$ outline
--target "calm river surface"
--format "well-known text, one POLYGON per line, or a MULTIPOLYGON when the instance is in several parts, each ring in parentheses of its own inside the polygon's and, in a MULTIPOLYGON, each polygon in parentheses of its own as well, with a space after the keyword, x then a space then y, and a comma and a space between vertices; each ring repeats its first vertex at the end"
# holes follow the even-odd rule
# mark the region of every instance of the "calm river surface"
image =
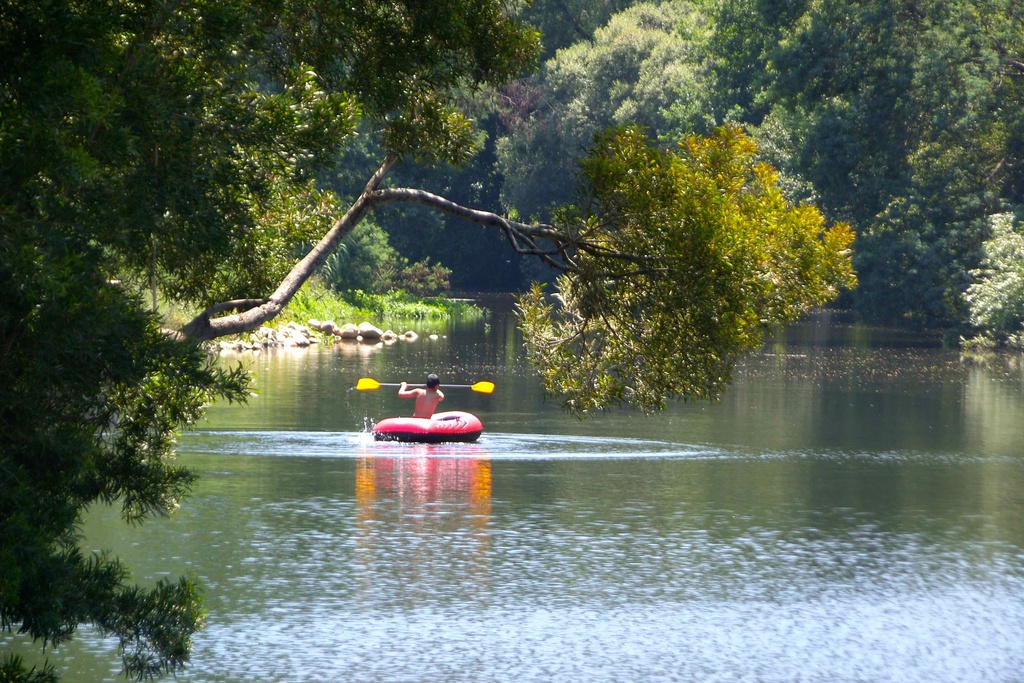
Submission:
MULTIPOLYGON (((415 330, 440 336, 381 348, 348 344, 305 351, 283 350, 248 357, 262 393, 246 407, 215 406, 198 430, 181 437, 181 460, 203 475, 177 515, 133 528, 119 523, 116 510, 97 510, 84 529, 87 547, 111 549, 133 568, 140 582, 192 572, 204 583, 208 620, 181 681, 550 682, 608 681, 1024 682, 1024 378, 1019 359, 983 364, 962 361, 956 351, 817 318, 742 363, 731 391, 717 404, 677 404, 656 418, 616 411, 582 423, 563 414, 530 373, 510 319, 499 315, 461 325, 413 324, 415 330), (357 378, 418 381, 430 370, 449 383, 496 382, 492 396, 451 388, 444 406, 478 413, 486 430, 477 444, 426 446, 374 443, 367 432, 372 420, 412 410, 392 389, 356 393, 357 378)), ((69 681, 114 681, 120 668, 113 644, 85 629, 55 656, 69 681)))

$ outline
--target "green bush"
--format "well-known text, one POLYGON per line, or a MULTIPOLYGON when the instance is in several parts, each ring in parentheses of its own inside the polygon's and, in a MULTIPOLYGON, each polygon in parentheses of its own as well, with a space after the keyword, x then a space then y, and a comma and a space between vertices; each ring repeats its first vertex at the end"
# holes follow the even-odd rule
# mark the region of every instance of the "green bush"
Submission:
POLYGON ((394 290, 402 290, 419 297, 437 296, 449 291, 451 270, 440 264, 431 264, 429 258, 411 264, 390 245, 386 231, 374 222, 365 221, 354 229, 342 244, 341 248, 330 257, 321 270, 320 275, 329 288, 337 292, 360 290, 374 294, 385 294, 394 290))
POLYGON ((982 268, 970 272, 976 281, 966 289, 965 298, 970 310, 970 323, 979 330, 980 334, 1004 341, 1015 334, 1019 336, 1024 328, 1024 234, 1021 230, 1021 223, 1011 214, 1005 213, 990 217, 991 237, 983 243, 982 268))
POLYGON ((390 319, 444 319, 456 316, 475 316, 484 314, 484 310, 467 302, 442 298, 421 298, 399 290, 386 293, 374 293, 356 289, 341 293, 332 290, 321 280, 314 280, 301 289, 284 310, 277 320, 281 325, 293 321, 304 324, 310 319, 333 320, 339 324, 368 320, 381 322, 390 319))

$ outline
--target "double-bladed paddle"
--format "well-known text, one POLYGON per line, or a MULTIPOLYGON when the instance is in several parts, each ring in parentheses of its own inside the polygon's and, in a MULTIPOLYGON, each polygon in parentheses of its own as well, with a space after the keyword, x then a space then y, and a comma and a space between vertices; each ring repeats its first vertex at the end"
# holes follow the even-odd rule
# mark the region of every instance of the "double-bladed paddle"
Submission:
MULTIPOLYGON (((495 390, 495 384, 488 381, 482 381, 471 385, 449 384, 442 384, 441 389, 468 388, 475 392, 490 394, 495 390)), ((362 378, 357 381, 356 390, 375 390, 381 387, 398 387, 402 385, 398 383, 383 383, 371 378, 362 378)))

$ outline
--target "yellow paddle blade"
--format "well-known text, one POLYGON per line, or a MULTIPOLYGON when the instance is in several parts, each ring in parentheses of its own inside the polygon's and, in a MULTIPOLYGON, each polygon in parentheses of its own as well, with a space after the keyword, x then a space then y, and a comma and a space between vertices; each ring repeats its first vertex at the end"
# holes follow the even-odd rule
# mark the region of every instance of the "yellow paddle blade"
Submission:
POLYGON ((357 390, 375 390, 381 387, 381 383, 371 378, 362 378, 358 380, 356 387, 357 390))
POLYGON ((482 393, 489 394, 493 392, 495 388, 495 384, 491 382, 487 381, 482 381, 474 384, 470 387, 473 391, 482 393))

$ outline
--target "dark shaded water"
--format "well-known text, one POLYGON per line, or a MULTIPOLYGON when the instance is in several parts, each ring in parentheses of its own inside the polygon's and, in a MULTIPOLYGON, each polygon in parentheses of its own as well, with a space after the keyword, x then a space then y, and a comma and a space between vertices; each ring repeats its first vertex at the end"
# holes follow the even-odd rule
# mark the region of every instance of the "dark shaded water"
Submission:
MULTIPOLYGON (((544 399, 508 319, 501 317, 431 331, 440 337, 382 348, 351 345, 263 354, 253 361, 262 393, 247 408, 216 406, 200 430, 181 437, 181 458, 204 476, 176 516, 134 529, 118 524, 116 511, 98 510, 85 529, 90 546, 114 549, 145 582, 167 574, 196 573, 204 582, 209 617, 183 681, 1024 681, 1024 385, 1019 357, 986 364, 963 362, 956 352, 818 318, 741 364, 733 390, 719 404, 677 405, 654 419, 619 411, 579 423, 544 399), (490 397, 452 389, 444 407, 475 411, 486 426, 477 444, 425 446, 374 443, 366 432, 373 419, 411 410, 392 390, 354 392, 358 377, 418 381, 431 369, 450 384, 492 379, 499 387, 490 397)), ((114 680, 119 666, 112 644, 85 630, 56 656, 72 681, 114 680)))

